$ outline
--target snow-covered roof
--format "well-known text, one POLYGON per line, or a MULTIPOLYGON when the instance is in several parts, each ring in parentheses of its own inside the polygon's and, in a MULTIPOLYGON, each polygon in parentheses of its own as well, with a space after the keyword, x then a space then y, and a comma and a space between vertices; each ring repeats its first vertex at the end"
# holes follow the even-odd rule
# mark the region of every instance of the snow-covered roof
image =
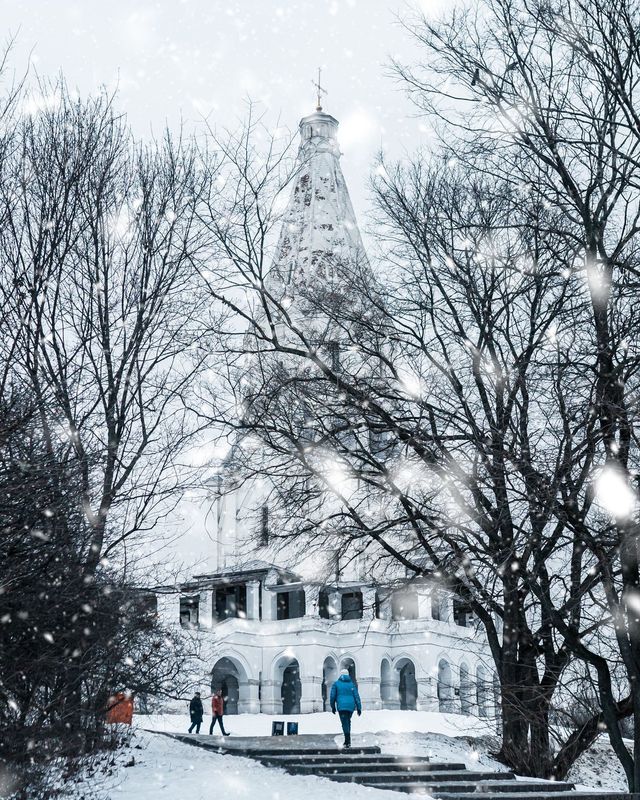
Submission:
POLYGON ((243 562, 237 565, 228 567, 217 573, 194 575, 193 581, 189 581, 189 585, 194 582, 212 584, 220 584, 240 581, 249 579, 253 576, 258 577, 262 577, 268 573, 273 572, 289 580, 297 580, 297 576, 291 572, 271 563, 257 559, 243 562))

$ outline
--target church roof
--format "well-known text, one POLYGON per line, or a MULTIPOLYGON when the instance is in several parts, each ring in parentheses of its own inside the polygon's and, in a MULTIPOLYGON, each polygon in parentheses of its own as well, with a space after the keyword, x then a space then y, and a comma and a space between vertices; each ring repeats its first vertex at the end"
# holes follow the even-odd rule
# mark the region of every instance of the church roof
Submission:
POLYGON ((204 583, 208 584, 225 584, 248 580, 252 578, 261 578, 271 572, 275 573, 280 577, 288 580, 294 580, 298 577, 289 570, 259 559, 254 559, 230 566, 216 573, 194 575, 194 580, 200 584, 204 583))
POLYGON ((369 267, 349 194, 340 164, 340 151, 337 139, 338 121, 331 115, 319 110, 301 119, 299 126, 301 140, 298 153, 298 165, 288 206, 285 213, 271 276, 271 281, 277 281, 287 293, 292 295, 303 294, 315 285, 320 285, 324 289, 342 292, 358 271, 369 267))

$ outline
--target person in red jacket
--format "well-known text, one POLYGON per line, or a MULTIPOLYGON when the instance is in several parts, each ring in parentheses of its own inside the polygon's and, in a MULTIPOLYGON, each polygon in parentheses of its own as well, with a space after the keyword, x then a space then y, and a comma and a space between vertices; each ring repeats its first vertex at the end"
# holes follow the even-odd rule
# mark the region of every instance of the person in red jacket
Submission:
POLYGON ((218 689, 212 696, 212 721, 210 727, 209 733, 211 736, 216 721, 218 722, 222 733, 225 737, 230 734, 225 731, 223 722, 224 706, 224 702, 222 689, 218 689))

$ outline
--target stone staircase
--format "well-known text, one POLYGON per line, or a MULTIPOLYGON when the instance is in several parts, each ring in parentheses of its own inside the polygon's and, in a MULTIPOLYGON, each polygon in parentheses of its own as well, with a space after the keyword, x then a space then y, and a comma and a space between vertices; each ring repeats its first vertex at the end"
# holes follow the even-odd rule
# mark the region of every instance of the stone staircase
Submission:
POLYGON ((578 792, 571 783, 521 779, 516 779, 513 773, 479 769, 470 771, 464 763, 436 762, 426 757, 386 755, 376 746, 355 746, 348 750, 340 750, 330 736, 264 737, 211 737, 204 735, 168 734, 179 740, 224 754, 235 754, 254 758, 265 766, 281 768, 292 774, 318 776, 342 783, 356 783, 372 787, 443 800, 463 800, 472 794, 482 796, 483 800, 610 800, 640 800, 640 796, 614 792, 578 792))

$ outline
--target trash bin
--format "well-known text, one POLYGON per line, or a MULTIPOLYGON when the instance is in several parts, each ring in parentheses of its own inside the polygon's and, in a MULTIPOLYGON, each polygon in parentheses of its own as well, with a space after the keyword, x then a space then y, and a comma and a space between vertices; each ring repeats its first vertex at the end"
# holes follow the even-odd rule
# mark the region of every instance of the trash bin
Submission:
POLYGON ((272 721, 272 729, 271 736, 280 736, 284 735, 284 721, 272 721))
POLYGON ((287 722, 287 735, 297 735, 298 733, 298 722, 287 722))

